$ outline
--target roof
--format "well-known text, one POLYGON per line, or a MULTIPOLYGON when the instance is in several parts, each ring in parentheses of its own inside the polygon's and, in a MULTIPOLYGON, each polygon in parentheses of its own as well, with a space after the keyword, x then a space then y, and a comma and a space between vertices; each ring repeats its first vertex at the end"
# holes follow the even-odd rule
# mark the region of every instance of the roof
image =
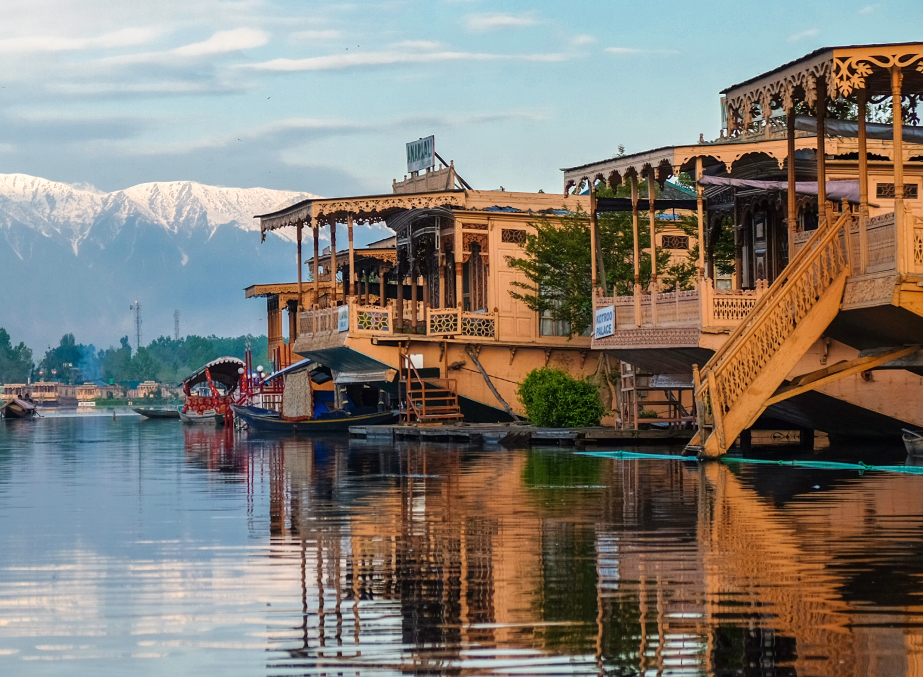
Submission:
POLYGON ((226 356, 218 358, 204 365, 183 381, 184 385, 189 388, 206 381, 208 377, 206 371, 211 375, 211 379, 224 385, 230 390, 237 386, 240 376, 237 370, 245 368, 245 362, 239 358, 226 356))

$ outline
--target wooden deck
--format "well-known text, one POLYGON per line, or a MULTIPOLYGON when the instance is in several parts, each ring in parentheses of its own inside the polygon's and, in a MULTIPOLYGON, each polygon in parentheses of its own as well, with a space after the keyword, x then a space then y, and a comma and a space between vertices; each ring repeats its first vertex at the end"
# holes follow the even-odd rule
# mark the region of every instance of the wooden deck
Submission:
POLYGON ((348 429, 351 436, 371 441, 390 442, 401 440, 417 440, 423 442, 464 443, 478 445, 498 445, 508 448, 555 445, 582 448, 586 446, 609 446, 626 443, 636 444, 651 443, 657 444, 686 443, 693 436, 694 430, 619 430, 607 427, 574 428, 564 429, 542 428, 526 425, 497 423, 499 424, 397 425, 353 426, 348 429))

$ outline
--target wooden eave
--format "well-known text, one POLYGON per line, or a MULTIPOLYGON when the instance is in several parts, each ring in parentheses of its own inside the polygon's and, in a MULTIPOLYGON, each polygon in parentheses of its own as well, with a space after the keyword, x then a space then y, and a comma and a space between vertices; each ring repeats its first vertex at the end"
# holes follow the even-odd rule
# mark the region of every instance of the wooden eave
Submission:
MULTIPOLYGON (((391 263, 396 263, 397 257, 397 252, 395 247, 389 248, 354 248, 354 258, 358 262, 362 260, 376 260, 391 263)), ((348 264, 349 260, 349 250, 337 250, 337 260, 338 268, 348 264)), ((326 270, 331 265, 332 255, 329 253, 319 257, 319 265, 326 270)), ((313 266, 314 260, 312 257, 304 262, 313 266)))
POLYGON ((268 296, 288 294, 293 294, 297 296, 299 288, 297 283, 276 283, 274 284, 256 284, 245 288, 245 298, 267 297, 268 296))

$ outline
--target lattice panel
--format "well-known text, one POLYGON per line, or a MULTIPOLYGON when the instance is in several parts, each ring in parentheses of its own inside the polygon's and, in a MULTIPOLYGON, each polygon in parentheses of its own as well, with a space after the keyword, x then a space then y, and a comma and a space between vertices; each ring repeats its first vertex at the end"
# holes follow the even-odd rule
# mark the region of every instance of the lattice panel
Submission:
POLYGON ((377 307, 360 307, 357 310, 357 330, 372 332, 390 333, 390 314, 388 309, 377 307))
POLYGON ((526 231, 522 229, 502 229, 501 238, 502 242, 507 243, 513 243, 519 245, 525 244, 526 240, 526 231))
POLYGON ((745 320, 756 304, 757 298, 737 296, 717 296, 713 298, 713 307, 712 309, 713 317, 716 321, 733 322, 739 322, 745 320))
POLYGON ((661 245, 663 249, 674 250, 689 250, 689 237, 684 235, 663 235, 662 238, 661 245))
MULTIPOLYGON (((714 368, 713 377, 715 403, 722 415, 729 412, 781 348, 836 278, 848 266, 841 236, 824 237, 823 243, 811 253, 811 262, 801 270, 800 274, 778 290, 776 298, 752 322, 745 332, 738 336, 734 344, 714 368)), ((837 235, 842 235, 843 227, 837 228, 837 235)))
POLYGON ((488 231, 488 225, 479 223, 463 223, 462 226, 463 230, 475 230, 488 231))
POLYGON ((453 335, 459 333, 459 311, 456 309, 449 309, 441 311, 435 310, 430 310, 429 315, 429 323, 427 329, 427 333, 433 335, 453 335))
POLYGON ((923 266, 923 228, 915 228, 913 232, 913 252, 914 264, 917 266, 923 266))
POLYGON ((461 324, 461 334, 465 336, 485 338, 496 338, 496 319, 491 316, 487 316, 480 314, 472 314, 466 313, 462 315, 461 324))
POLYGON ((868 261, 867 272, 877 272, 894 269, 896 265, 896 234, 894 218, 894 213, 885 215, 868 220, 866 229, 867 233, 868 261))
POLYGON ((487 253, 488 249, 488 238, 487 234, 471 233, 463 233, 463 250, 467 251, 471 251, 471 245, 475 243, 479 245, 483 253, 487 253))

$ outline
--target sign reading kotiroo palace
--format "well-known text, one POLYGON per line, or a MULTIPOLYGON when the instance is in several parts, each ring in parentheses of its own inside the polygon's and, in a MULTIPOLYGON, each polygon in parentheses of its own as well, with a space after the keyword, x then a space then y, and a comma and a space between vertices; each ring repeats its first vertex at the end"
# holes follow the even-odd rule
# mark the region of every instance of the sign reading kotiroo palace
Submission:
POLYGON ((420 171, 435 166, 434 136, 426 137, 406 144, 407 152, 407 164, 408 172, 420 171))

